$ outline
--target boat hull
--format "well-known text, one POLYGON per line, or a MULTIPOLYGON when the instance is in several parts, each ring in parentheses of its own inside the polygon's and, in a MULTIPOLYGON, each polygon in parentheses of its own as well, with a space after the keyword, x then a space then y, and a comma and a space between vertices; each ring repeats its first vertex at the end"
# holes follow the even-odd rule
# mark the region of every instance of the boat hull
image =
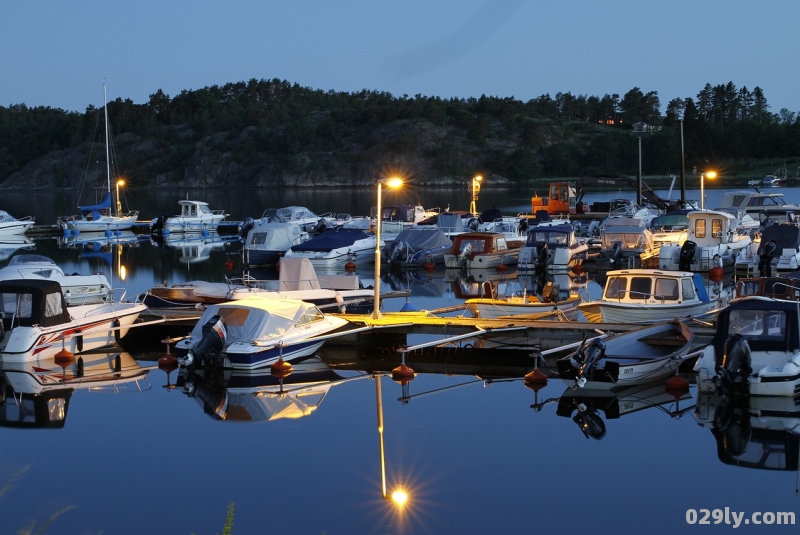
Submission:
POLYGON ((571 299, 555 303, 539 302, 525 302, 522 297, 506 299, 470 299, 465 302, 467 309, 474 317, 488 319, 517 315, 524 315, 528 318, 550 315, 558 311, 567 311, 575 309, 581 301, 580 299, 571 299))
POLYGON ((94 220, 78 219, 72 220, 65 223, 67 229, 74 232, 102 232, 108 230, 130 230, 136 222, 138 217, 137 215, 123 217, 103 217, 94 220))
POLYGON ((687 306, 679 305, 638 305, 630 303, 618 304, 610 302, 592 303, 597 306, 604 322, 615 323, 649 323, 661 321, 667 318, 683 318, 691 315, 696 316, 714 310, 718 305, 714 302, 691 304, 687 306))

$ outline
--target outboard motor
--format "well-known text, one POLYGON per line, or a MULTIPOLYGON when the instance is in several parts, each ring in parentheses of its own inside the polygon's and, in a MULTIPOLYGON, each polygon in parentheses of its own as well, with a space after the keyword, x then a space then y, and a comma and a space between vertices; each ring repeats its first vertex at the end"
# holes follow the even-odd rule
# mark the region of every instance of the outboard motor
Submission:
POLYGON ((724 354, 721 359, 717 356, 715 383, 720 394, 725 395, 732 394, 746 395, 749 391, 749 376, 752 370, 751 365, 751 351, 746 339, 740 334, 734 334, 726 340, 724 354))
POLYGON ((609 255, 608 263, 616 266, 620 266, 621 262, 622 254, 622 243, 619 241, 615 241, 609 255))
POLYGON ((691 271, 691 264, 693 261, 697 249, 697 245, 694 241, 686 240, 680 249, 679 258, 679 270, 684 271, 691 271))
POLYGON ((591 341, 587 347, 581 349, 574 359, 578 365, 578 372, 576 378, 578 387, 583 387, 587 381, 587 375, 591 373, 596 366, 599 360, 605 356, 606 343, 602 340, 597 338, 591 341))
POLYGON ((469 219, 466 226, 473 231, 477 231, 479 223, 478 219, 473 217, 473 218, 469 219))
POLYGON ((547 263, 548 255, 549 248, 547 243, 543 242, 536 245, 538 253, 535 263, 535 267, 536 271, 544 271, 547 263))
POLYGON ((761 244, 758 251, 759 261, 758 265, 759 275, 762 277, 768 277, 771 273, 771 266, 772 260, 777 254, 778 245, 774 240, 770 240, 761 244))
POLYGON ((254 219, 248 215, 239 226, 238 231, 239 236, 244 239, 252 228, 254 227, 255 223, 254 219))
POLYGON ((400 261, 401 255, 404 248, 407 248, 407 245, 402 242, 392 244, 392 248, 389 255, 389 263, 396 263, 400 261))
POLYGON ((460 263, 462 263, 470 257, 472 248, 471 244, 467 243, 461 245, 461 249, 458 258, 460 263))
POLYGON ((714 415, 712 432, 717 440, 718 448, 737 458, 745 453, 750 442, 752 434, 752 426, 750 420, 749 398, 737 398, 733 399, 729 396, 723 396, 715 410, 714 415))
POLYGON ((320 218, 315 225, 312 230, 312 234, 319 234, 325 231, 327 226, 327 224, 325 220, 321 218, 320 218))
POLYGON ((206 322, 202 329, 202 336, 201 340, 194 344, 189 350, 183 364, 187 366, 193 365, 196 360, 202 363, 213 354, 211 353, 221 351, 224 345, 227 333, 225 324, 219 315, 215 315, 206 322))
POLYGON ((522 235, 526 234, 529 225, 528 224, 528 219, 526 218, 521 218, 519 224, 518 228, 518 232, 521 236, 522 235))
POLYGON ((164 226, 167 216, 163 215, 159 215, 161 216, 156 216, 152 219, 151 224, 151 233, 156 235, 160 234, 163 230, 164 226))

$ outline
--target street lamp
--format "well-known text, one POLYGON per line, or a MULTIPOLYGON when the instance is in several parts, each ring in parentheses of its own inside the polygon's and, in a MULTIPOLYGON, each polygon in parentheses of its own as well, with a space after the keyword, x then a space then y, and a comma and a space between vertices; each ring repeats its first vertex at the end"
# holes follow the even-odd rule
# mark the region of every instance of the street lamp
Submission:
POLYGON ((476 175, 471 182, 471 197, 470 212, 474 218, 477 216, 476 202, 478 199, 478 194, 480 191, 480 183, 483 177, 480 175, 476 175))
POLYGON ((121 179, 116 181, 116 199, 117 217, 121 216, 120 215, 121 209, 121 204, 119 194, 119 187, 125 185, 125 181, 121 179))
MULTIPOLYGON (((380 245, 381 247, 380 233, 382 214, 382 208, 381 204, 382 198, 382 184, 384 180, 379 180, 377 186, 377 208, 375 234, 376 238, 376 245, 374 259, 375 264, 374 271, 374 308, 372 316, 373 319, 381 319, 382 315, 380 311, 380 276, 381 258, 380 245)), ((403 183, 402 179, 396 177, 387 179, 385 181, 387 186, 394 189, 401 187, 403 183)))
POLYGON ((708 171, 710 172, 705 172, 701 173, 700 182, 701 211, 705 209, 704 203, 705 199, 704 190, 704 180, 707 174, 709 179, 713 179, 717 177, 717 173, 713 171, 708 171))
POLYGON ((380 452, 381 475, 382 499, 391 499, 394 504, 401 507, 407 503, 409 497, 406 491, 400 488, 396 489, 390 494, 387 493, 385 457, 384 438, 384 424, 382 398, 381 383, 381 375, 375 373, 374 378, 376 385, 377 417, 380 452))

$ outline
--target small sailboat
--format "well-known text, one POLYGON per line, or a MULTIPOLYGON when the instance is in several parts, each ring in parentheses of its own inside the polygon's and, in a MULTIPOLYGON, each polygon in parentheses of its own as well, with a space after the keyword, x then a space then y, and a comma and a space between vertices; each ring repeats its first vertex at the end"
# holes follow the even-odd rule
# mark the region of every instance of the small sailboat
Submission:
POLYGON ((82 215, 63 218, 59 221, 62 228, 76 234, 82 232, 99 232, 108 231, 113 232, 131 229, 138 219, 138 211, 122 212, 119 196, 119 187, 125 184, 124 180, 115 180, 116 200, 116 211, 112 210, 112 193, 111 186, 112 178, 110 152, 110 138, 107 107, 106 88, 104 83, 105 142, 107 181, 107 192, 101 202, 95 205, 77 206, 82 215))

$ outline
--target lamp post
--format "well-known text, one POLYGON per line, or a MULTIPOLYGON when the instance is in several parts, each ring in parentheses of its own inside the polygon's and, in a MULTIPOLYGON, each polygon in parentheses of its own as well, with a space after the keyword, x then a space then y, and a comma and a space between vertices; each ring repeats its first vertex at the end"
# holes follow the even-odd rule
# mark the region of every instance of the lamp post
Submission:
MULTIPOLYGON (((382 180, 379 180, 377 186, 377 208, 375 234, 376 238, 376 245, 374 259, 375 264, 374 271, 374 307, 372 317, 374 319, 381 319, 382 315, 380 311, 380 269, 381 265, 380 238, 380 233, 382 214, 382 180)), ((386 180, 386 185, 392 188, 397 188, 401 187, 403 183, 400 178, 391 178, 386 180)))
POLYGON ((704 184, 704 180, 707 174, 709 179, 714 179, 717 175, 715 171, 705 172, 701 173, 700 182, 700 194, 701 210, 705 209, 704 202, 705 204, 704 184))
POLYGON ((121 204, 119 194, 119 187, 125 185, 125 181, 121 179, 116 181, 116 205, 117 217, 121 216, 120 215, 121 209, 121 204))
POLYGON ((396 505, 401 506, 405 505, 408 499, 408 494, 400 488, 393 491, 391 495, 387 493, 385 457, 384 438, 384 423, 381 384, 381 375, 375 373, 374 378, 376 385, 377 419, 379 439, 382 497, 384 499, 391 499, 396 505))
POLYGON ((480 175, 476 175, 471 182, 471 197, 470 212, 473 217, 477 216, 476 202, 478 199, 478 194, 480 191, 480 183, 483 177, 480 175))

